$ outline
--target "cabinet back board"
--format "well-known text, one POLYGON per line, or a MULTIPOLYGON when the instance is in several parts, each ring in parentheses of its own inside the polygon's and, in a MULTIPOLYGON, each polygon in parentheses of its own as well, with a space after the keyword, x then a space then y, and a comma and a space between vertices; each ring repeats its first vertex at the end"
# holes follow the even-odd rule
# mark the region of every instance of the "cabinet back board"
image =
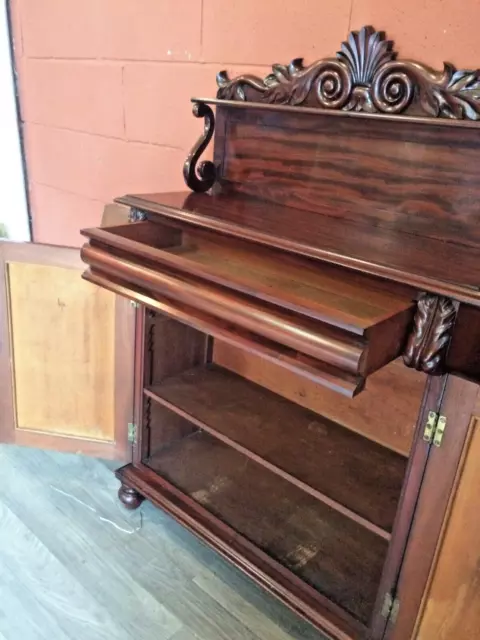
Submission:
POLYGON ((419 408, 426 383, 426 379, 423 373, 406 368, 400 360, 396 360, 377 372, 370 378, 364 391, 353 399, 346 398, 309 380, 272 363, 220 341, 215 341, 213 356, 214 362, 315 412, 328 417, 344 426, 405 456, 409 455, 419 408))

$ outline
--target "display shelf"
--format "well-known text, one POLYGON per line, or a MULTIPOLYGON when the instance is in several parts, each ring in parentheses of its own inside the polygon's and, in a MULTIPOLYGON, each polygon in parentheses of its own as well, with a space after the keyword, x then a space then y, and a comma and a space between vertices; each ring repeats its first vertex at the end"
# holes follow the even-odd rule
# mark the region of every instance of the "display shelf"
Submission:
POLYGON ((225 444, 200 430, 169 445, 145 461, 150 468, 236 531, 364 624, 369 623, 388 546, 386 541, 330 508, 225 444))
POLYGON ((177 413, 288 481, 387 540, 391 533, 406 467, 405 458, 349 430, 219 366, 208 364, 169 378, 145 390, 146 395, 177 413))

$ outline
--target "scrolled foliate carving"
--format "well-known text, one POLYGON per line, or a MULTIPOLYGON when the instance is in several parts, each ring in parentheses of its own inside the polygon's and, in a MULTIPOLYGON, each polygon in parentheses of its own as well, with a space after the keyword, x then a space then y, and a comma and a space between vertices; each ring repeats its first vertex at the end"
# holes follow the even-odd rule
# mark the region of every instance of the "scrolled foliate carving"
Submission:
POLYGON ((223 99, 312 107, 383 114, 404 114, 457 119, 480 120, 480 71, 460 71, 450 64, 445 62, 443 70, 438 71, 418 62, 397 60, 392 41, 386 39, 385 34, 370 27, 363 27, 360 31, 351 33, 334 58, 325 58, 305 67, 301 58, 294 59, 288 66, 274 64, 271 73, 263 79, 249 74, 230 79, 224 70, 217 75, 218 92, 216 97, 223 99))
POLYGON ((448 298, 425 293, 418 300, 413 329, 408 339, 404 354, 404 361, 407 366, 429 374, 442 374, 443 366, 448 345, 450 341, 452 328, 455 320, 456 310, 452 301, 448 298))

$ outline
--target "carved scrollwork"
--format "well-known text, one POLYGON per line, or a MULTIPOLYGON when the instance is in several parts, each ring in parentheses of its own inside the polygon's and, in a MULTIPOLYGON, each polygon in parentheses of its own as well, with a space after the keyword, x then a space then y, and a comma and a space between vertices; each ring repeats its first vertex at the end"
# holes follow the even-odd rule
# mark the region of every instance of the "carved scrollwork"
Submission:
POLYGON ((351 33, 335 57, 317 61, 305 68, 301 58, 294 59, 288 66, 273 64, 272 72, 263 79, 247 73, 231 80, 224 70, 217 75, 218 99, 238 100, 297 106, 315 106, 328 109, 386 114, 399 114, 407 112, 416 115, 457 119, 480 120, 480 71, 458 71, 452 64, 444 63, 443 71, 436 71, 425 65, 409 60, 397 61, 392 41, 386 39, 385 34, 370 27, 363 27, 360 31, 351 33))
POLYGON ((204 117, 204 131, 190 152, 184 164, 183 173, 186 184, 194 191, 199 192, 204 192, 208 190, 213 186, 216 176, 216 172, 214 163, 210 161, 202 161, 197 168, 197 163, 200 157, 208 145, 213 135, 215 122, 214 114, 211 108, 203 102, 195 102, 193 105, 193 115, 199 118, 204 117))
POLYGON ((418 299, 417 308, 414 320, 414 328, 408 340, 404 354, 404 361, 407 366, 429 374, 441 374, 446 353, 455 319, 456 312, 453 302, 448 298, 425 293, 418 299))

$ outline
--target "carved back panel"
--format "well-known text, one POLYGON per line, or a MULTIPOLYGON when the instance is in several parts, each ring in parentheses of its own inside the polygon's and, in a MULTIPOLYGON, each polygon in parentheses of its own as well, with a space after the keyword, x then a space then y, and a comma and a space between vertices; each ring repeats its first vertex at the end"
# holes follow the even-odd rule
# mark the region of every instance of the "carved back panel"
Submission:
POLYGON ((406 118, 394 123, 381 118, 344 117, 319 111, 315 113, 275 111, 252 107, 243 109, 217 105, 218 128, 216 146, 223 151, 218 178, 221 190, 243 192, 272 202, 286 204, 306 210, 392 228, 410 233, 478 246, 480 242, 480 128, 474 129, 419 123, 406 118))
POLYGON ((396 115, 400 114, 466 120, 480 120, 480 70, 458 70, 451 63, 444 63, 443 70, 434 70, 419 62, 398 59, 391 40, 387 40, 385 33, 366 25, 359 31, 353 31, 334 57, 318 60, 306 68, 301 58, 293 59, 289 65, 273 64, 271 73, 264 79, 249 74, 230 79, 224 70, 217 75, 218 98, 225 100, 236 100, 336 110, 396 115))
POLYGON ((440 71, 410 60, 398 60, 391 41, 371 27, 365 27, 358 32, 352 32, 335 57, 319 60, 305 68, 301 59, 295 59, 287 66, 275 64, 266 79, 244 74, 231 80, 224 71, 216 76, 219 88, 216 100, 195 100, 194 115, 205 118, 204 133, 188 156, 184 169, 186 183, 195 191, 242 192, 272 202, 423 236, 477 247, 480 243, 480 210, 480 71, 458 70, 447 62, 440 71), (216 104, 215 162, 197 163, 213 133, 214 115, 208 104, 216 104))

